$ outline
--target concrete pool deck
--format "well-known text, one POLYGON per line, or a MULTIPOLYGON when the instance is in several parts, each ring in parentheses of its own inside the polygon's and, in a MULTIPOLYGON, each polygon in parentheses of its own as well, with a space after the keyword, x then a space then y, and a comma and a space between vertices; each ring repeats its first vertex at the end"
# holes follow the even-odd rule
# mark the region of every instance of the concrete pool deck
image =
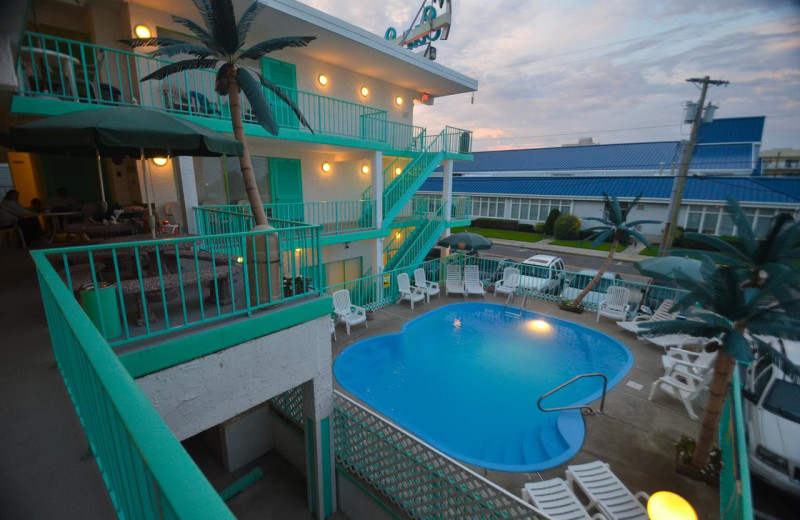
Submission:
MULTIPOLYGON (((536 473, 513 473, 469 467, 518 497, 524 483, 557 477, 564 478, 567 465, 602 460, 610 464, 611 468, 632 492, 644 491, 650 494, 663 490, 675 492, 688 500, 695 508, 700 519, 719 519, 719 498, 718 489, 676 473, 673 444, 683 435, 696 439, 700 423, 689 418, 682 404, 662 392, 656 393, 652 402, 647 400, 651 383, 663 374, 661 362, 662 349, 638 339, 630 333, 620 331, 613 320, 602 318, 596 323, 596 313, 587 311, 580 315, 562 311, 553 303, 528 299, 526 309, 581 324, 614 337, 630 348, 635 358, 633 366, 624 379, 607 393, 604 414, 585 416, 586 438, 580 451, 566 464, 536 473)), ((460 296, 432 298, 430 303, 416 304, 413 312, 407 302, 377 310, 366 328, 362 325, 353 326, 349 337, 342 324, 336 327, 337 340, 333 344, 334 357, 356 341, 377 335, 398 332, 404 323, 436 307, 464 301, 460 296)), ((504 303, 503 299, 487 294, 486 303, 504 303)), ((531 407, 535 407, 538 396, 528 396, 531 407)), ((700 414, 705 400, 701 399, 695 409, 700 414)), ((336 389, 352 397, 334 381, 336 389)), ((481 297, 473 296, 468 301, 481 301, 481 297)), ((525 396, 520 396, 522 406, 525 396)), ((599 403, 593 403, 595 410, 599 403)))

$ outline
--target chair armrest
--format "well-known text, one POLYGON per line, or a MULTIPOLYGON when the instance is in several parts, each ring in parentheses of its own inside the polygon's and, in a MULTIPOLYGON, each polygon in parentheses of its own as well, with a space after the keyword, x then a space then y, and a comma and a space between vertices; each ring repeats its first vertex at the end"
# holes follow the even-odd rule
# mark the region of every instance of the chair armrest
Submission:
MULTIPOLYGON (((704 368, 701 366, 696 364, 685 362, 681 360, 676 360, 674 364, 668 373, 669 376, 678 376, 686 378, 692 379, 697 382, 702 381, 703 377, 687 370, 681 370, 677 368, 681 366, 689 368, 704 368)), ((713 371, 713 367, 708 369, 713 371)))
POLYGON ((359 314, 365 314, 366 311, 364 307, 356 306, 351 304, 351 310, 359 314))
POLYGON ((669 349, 665 355, 668 357, 674 358, 686 362, 692 362, 692 358, 697 358, 699 354, 698 352, 688 350, 677 347, 674 347, 669 349))

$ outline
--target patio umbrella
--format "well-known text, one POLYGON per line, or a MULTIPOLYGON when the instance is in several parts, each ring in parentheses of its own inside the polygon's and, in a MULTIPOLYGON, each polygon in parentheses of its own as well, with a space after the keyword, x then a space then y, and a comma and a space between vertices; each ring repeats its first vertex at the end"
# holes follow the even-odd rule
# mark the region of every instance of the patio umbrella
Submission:
POLYGON ((438 241, 438 245, 444 247, 449 247, 461 250, 476 251, 490 249, 493 245, 492 241, 478 234, 469 232, 458 232, 438 241))
POLYGON ((143 159, 162 156, 219 156, 224 155, 241 156, 244 150, 241 143, 208 128, 168 114, 164 112, 137 107, 105 107, 68 113, 43 119, 11 128, 11 142, 15 150, 38 153, 63 154, 88 157, 98 156, 98 172, 102 189, 102 175, 100 171, 99 157, 133 157, 143 160, 146 200, 154 235, 147 164, 143 159))
POLYGON ((676 280, 679 284, 683 281, 688 280, 698 282, 702 280, 702 275, 700 269, 701 265, 701 261, 690 258, 675 256, 664 256, 635 262, 634 265, 639 271, 643 275, 662 280, 676 280))

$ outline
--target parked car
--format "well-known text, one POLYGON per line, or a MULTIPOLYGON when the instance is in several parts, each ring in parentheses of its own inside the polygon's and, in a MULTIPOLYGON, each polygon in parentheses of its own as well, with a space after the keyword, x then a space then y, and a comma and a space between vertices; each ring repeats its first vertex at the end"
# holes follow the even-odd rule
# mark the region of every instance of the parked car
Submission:
POLYGON ((522 262, 520 266, 520 289, 536 292, 541 292, 554 295, 560 294, 562 290, 565 276, 564 273, 564 261, 559 257, 547 255, 536 255, 530 257, 522 262))
MULTIPOLYGON (((599 270, 589 269, 584 269, 575 274, 563 289, 562 297, 566 300, 574 300, 597 274, 599 270)), ((615 285, 622 278, 619 274, 612 272, 606 271, 596 285, 587 294, 582 302, 598 305, 605 297, 608 287, 615 285)))
MULTIPOLYGON (((800 497, 800 382, 797 378, 787 375, 766 356, 760 356, 747 368, 743 392, 749 463, 751 472, 769 484, 788 493, 800 497)), ((786 355, 795 365, 800 365, 800 342, 783 340, 782 344, 786 355)))

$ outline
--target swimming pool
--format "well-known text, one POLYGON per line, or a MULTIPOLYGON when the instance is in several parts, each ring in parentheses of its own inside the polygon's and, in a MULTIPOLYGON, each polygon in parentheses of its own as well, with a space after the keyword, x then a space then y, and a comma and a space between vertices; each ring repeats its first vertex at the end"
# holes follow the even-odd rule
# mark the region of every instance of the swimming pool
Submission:
MULTIPOLYGON (((459 460, 482 467, 507 471, 536 471, 558 465, 569 459, 580 449, 586 432, 580 411, 541 412, 537 406, 538 397, 577 375, 590 372, 603 372, 608 378, 610 388, 624 377, 634 362, 631 352, 619 341, 587 327, 525 310, 522 319, 504 314, 502 305, 482 303, 459 303, 438 308, 408 322, 399 333, 370 338, 353 344, 337 357, 334 364, 334 376, 342 387, 381 413, 443 452, 459 460)), ((546 407, 565 406, 588 403, 600 397, 603 385, 598 377, 581 380, 550 396, 542 404, 546 407)))

